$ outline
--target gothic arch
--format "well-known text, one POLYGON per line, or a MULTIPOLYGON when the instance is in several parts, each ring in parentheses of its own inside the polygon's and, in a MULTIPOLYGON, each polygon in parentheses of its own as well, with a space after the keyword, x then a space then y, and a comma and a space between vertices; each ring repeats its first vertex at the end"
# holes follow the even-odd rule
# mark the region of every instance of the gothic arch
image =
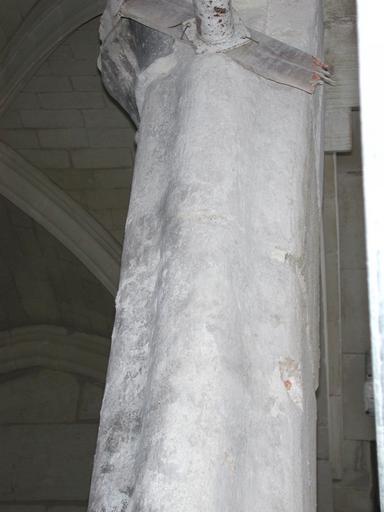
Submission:
POLYGON ((25 160, 17 153, 5 144, 0 143, 0 193, 40 224, 74 254, 113 295, 116 293, 119 279, 121 248, 118 242, 88 213, 65 193, 55 185, 41 172, 25 160))
POLYGON ((14 96, 25 83, 26 79, 32 74, 45 59, 70 33, 83 24, 102 13, 105 5, 105 0, 40 0, 26 18, 0 55, 1 68, 0 77, 0 114, 3 112, 14 96))
POLYGON ((62 327, 45 325, 39 325, 12 329, 0 332, 0 374, 4 374, 9 372, 38 366, 46 368, 79 374, 104 383, 107 365, 109 349, 109 340, 93 335, 70 331, 62 327))

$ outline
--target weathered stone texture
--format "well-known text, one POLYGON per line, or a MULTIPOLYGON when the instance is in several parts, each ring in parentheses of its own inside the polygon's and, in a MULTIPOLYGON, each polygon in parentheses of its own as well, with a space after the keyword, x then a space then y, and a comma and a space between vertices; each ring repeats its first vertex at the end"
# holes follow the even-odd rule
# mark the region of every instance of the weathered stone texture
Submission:
MULTIPOLYGON (((89 507, 92 512, 120 510, 206 512, 277 510, 310 512, 315 510, 315 390, 317 383, 319 176, 316 166, 320 153, 317 110, 319 98, 262 79, 231 62, 225 55, 195 56, 193 52, 180 46, 173 55, 164 56, 137 75, 136 96, 141 117, 134 182, 127 225, 115 329, 89 507)), ((316 2, 271 2, 266 22, 268 32, 313 51, 318 51, 321 29, 316 2)), ((106 82, 121 83, 121 97, 134 81, 127 68, 118 81, 108 66, 131 34, 122 38, 104 52, 106 82)))

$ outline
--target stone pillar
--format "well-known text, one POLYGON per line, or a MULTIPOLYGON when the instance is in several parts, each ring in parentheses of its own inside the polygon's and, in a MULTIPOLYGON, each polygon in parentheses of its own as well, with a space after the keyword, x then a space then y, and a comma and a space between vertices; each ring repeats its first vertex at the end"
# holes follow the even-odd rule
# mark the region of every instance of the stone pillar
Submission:
MULTIPOLYGON (((136 165, 127 224, 113 340, 90 498, 90 512, 315 512, 315 435, 318 356, 319 181, 320 145, 320 97, 262 79, 231 61, 225 54, 198 56, 186 45, 153 44, 152 58, 137 51, 143 29, 130 22, 124 22, 102 51, 104 81, 134 116, 140 112, 136 165), (136 89, 137 112, 124 93, 131 87, 136 89), (121 92, 114 81, 120 70, 125 73, 121 92), (129 56, 130 66, 125 65, 121 49, 129 56)), ((263 30, 311 52, 317 52, 321 29, 317 0, 271 0, 263 30)), ((103 30, 107 32, 109 18, 105 17, 103 30)))

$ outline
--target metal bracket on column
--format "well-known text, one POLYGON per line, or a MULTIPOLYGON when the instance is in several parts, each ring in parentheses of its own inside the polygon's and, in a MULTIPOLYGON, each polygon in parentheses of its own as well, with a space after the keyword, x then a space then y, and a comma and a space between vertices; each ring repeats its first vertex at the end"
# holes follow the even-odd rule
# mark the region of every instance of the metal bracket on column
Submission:
POLYGON ((307 53, 245 26, 238 15, 231 7, 231 0, 194 0, 194 4, 184 0, 125 0, 119 13, 122 18, 128 18, 168 35, 176 40, 194 46, 196 53, 218 53, 223 52, 243 67, 269 80, 300 89, 309 93, 313 93, 317 85, 325 83, 332 84, 328 67, 319 59, 307 53))

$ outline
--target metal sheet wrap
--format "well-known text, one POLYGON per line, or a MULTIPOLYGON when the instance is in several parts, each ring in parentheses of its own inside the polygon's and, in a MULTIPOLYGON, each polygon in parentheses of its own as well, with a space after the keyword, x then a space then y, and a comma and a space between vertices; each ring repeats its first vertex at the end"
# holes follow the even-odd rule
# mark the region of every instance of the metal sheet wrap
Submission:
POLYGON ((146 26, 171 36, 176 39, 180 39, 183 32, 182 23, 194 17, 194 11, 192 3, 184 0, 127 0, 122 6, 120 10, 120 16, 132 19, 146 26))
POLYGON ((230 51, 228 55, 245 68, 267 79, 303 90, 309 93, 313 93, 315 86, 321 80, 321 76, 315 76, 321 71, 316 69, 317 67, 313 56, 270 37, 256 31, 250 30, 251 38, 249 44, 230 51))
MULTIPOLYGON (((250 34, 249 43, 235 48, 211 46, 210 50, 217 52, 223 51, 243 67, 269 80, 300 89, 309 93, 313 93, 316 85, 326 82, 330 83, 328 68, 318 59, 307 53, 268 36, 260 32, 248 29, 250 34)), ((132 19, 146 26, 161 32, 185 43, 195 45, 199 54, 199 47, 185 37, 185 28, 182 24, 194 17, 194 11, 192 2, 185 0, 126 0, 120 10, 120 16, 132 19)))

